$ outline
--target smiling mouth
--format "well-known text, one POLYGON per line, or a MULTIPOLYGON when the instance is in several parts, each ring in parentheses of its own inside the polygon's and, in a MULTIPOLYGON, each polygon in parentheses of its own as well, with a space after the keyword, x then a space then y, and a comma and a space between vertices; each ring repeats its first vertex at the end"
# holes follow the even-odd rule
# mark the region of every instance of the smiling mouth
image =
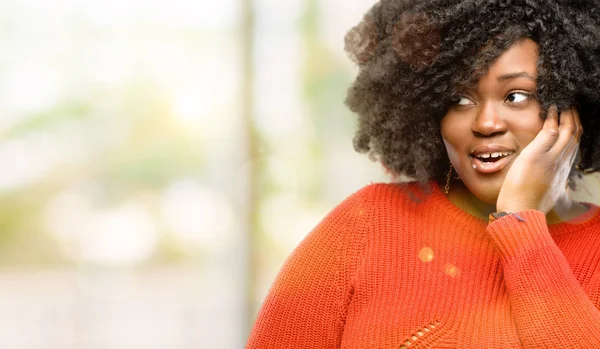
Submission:
POLYGON ((514 156, 514 153, 511 153, 505 156, 484 158, 480 158, 475 156, 470 156, 474 170, 481 173, 487 174, 497 172, 505 168, 507 164, 511 161, 514 156))
POLYGON ((488 154, 487 157, 483 157, 487 155, 485 155, 480 157, 476 156, 472 156, 480 160, 485 163, 496 162, 500 160, 505 157, 509 156, 511 154, 509 153, 503 153, 507 155, 505 155, 498 153, 500 155, 495 155, 497 156, 493 157, 488 154))

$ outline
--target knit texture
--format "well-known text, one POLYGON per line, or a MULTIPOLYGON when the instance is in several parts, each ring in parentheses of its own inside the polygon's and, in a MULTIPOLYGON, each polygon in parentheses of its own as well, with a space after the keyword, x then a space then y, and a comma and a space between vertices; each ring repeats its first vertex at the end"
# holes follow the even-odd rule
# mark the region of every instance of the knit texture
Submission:
POLYGON ((286 261, 263 304, 245 348, 527 348, 600 348, 600 207, 590 203, 588 212, 573 220, 548 226, 544 214, 536 209, 519 212, 526 222, 521 222, 513 215, 507 215, 491 223, 466 213, 451 202, 434 182, 430 182, 431 194, 426 194, 413 183, 404 188, 394 184, 371 184, 356 192, 331 211, 303 241, 286 261))

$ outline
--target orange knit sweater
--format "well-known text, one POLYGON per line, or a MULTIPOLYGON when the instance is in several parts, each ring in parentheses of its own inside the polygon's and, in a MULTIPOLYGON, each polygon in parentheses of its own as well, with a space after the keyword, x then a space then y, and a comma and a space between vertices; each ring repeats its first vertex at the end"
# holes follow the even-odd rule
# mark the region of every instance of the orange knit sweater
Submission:
POLYGON ((309 234, 288 259, 279 274, 259 313, 248 341, 247 348, 537 348, 600 348, 600 208, 588 202, 589 211, 576 219, 548 226, 543 213, 536 210, 523 211, 520 215, 527 221, 522 223, 512 214, 489 223, 463 211, 448 200, 435 183, 430 181, 431 194, 427 195, 411 183, 406 191, 393 184, 371 184, 360 190, 342 202, 309 234), (421 198, 420 202, 412 199, 409 192, 421 198))

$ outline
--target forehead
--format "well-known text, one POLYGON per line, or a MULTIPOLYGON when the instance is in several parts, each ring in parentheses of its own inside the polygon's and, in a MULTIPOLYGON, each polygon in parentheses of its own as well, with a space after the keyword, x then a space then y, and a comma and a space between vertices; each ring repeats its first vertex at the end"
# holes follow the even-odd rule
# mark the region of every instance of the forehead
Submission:
POLYGON ((531 77, 535 78, 537 76, 538 50, 538 46, 532 39, 522 39, 514 44, 501 55, 489 68, 486 75, 482 77, 482 81, 488 79, 496 80, 500 76, 510 74, 525 72, 531 77))

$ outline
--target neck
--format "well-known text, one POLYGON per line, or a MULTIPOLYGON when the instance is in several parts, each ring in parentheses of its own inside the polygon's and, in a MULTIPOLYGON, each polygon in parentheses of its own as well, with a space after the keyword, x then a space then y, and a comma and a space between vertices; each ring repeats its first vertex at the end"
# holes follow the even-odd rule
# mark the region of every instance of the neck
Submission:
MULTIPOLYGON (((496 212, 496 205, 487 203, 479 199, 474 195, 461 182, 454 185, 448 196, 449 200, 457 206, 470 214, 486 221, 490 213, 496 212)), ((572 199, 569 192, 566 188, 563 193, 559 198, 554 206, 546 215, 547 224, 549 225, 570 220, 587 211, 588 208, 572 199)))

